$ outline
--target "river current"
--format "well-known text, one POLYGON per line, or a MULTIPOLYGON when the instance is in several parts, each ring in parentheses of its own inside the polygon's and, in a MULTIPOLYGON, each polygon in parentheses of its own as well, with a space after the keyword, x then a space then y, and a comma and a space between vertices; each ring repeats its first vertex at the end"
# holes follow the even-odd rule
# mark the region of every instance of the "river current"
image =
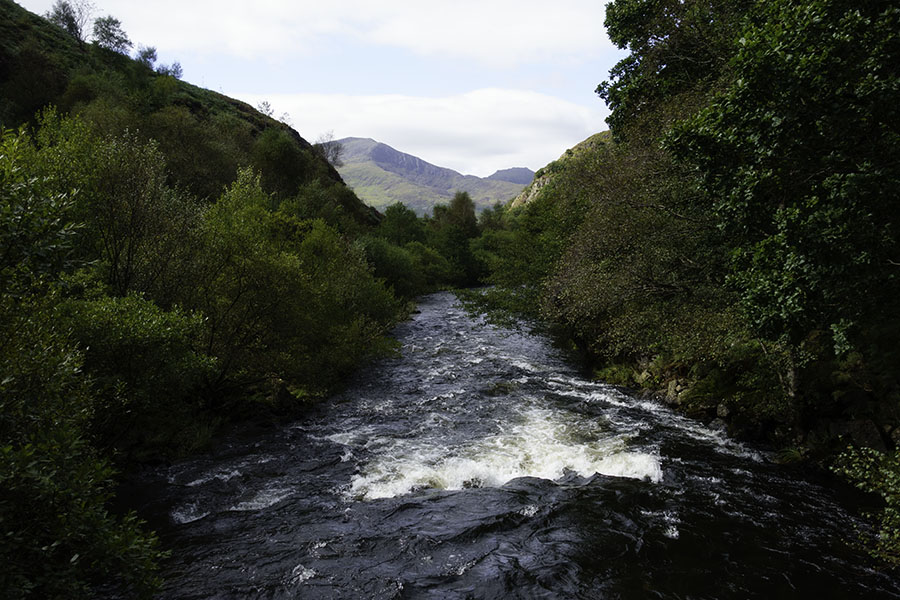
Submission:
POLYGON ((835 492, 799 470, 773 464, 765 453, 730 440, 722 433, 674 413, 662 405, 586 379, 568 358, 539 335, 495 328, 467 315, 448 293, 422 298, 417 315, 394 331, 402 346, 401 354, 367 369, 341 395, 315 408, 302 420, 275 430, 236 433, 210 453, 143 474, 133 491, 142 512, 173 554, 164 566, 164 599, 615 598, 900 598, 900 582, 875 566, 853 543, 860 523, 835 492))

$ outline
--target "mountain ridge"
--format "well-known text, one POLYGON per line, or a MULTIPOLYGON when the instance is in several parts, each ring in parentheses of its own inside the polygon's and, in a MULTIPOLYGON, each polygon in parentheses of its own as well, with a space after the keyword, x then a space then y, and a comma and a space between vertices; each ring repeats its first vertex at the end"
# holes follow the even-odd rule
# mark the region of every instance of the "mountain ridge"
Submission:
POLYGON ((415 156, 398 150, 386 144, 370 138, 348 137, 336 141, 344 147, 343 165, 337 169, 345 181, 368 205, 381 209, 397 202, 401 202, 421 215, 428 213, 434 205, 448 202, 457 191, 469 192, 479 211, 497 202, 506 203, 517 195, 527 184, 514 181, 533 177, 534 173, 523 167, 501 170, 486 178, 462 174, 452 169, 435 165, 415 156))

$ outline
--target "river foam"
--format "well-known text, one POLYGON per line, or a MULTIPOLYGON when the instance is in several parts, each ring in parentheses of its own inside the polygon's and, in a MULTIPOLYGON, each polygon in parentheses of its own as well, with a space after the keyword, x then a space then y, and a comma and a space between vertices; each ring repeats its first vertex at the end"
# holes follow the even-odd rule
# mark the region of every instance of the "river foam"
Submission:
POLYGON ((623 435, 603 432, 596 424, 572 415, 546 408, 532 407, 522 411, 519 422, 482 439, 459 445, 441 445, 431 436, 425 444, 405 439, 382 441, 384 450, 362 467, 362 471, 353 478, 348 493, 351 498, 369 500, 406 494, 427 488, 453 490, 475 487, 497 487, 519 477, 536 477, 557 481, 572 472, 585 478, 598 474, 659 482, 663 476, 659 457, 651 453, 628 450, 623 435))

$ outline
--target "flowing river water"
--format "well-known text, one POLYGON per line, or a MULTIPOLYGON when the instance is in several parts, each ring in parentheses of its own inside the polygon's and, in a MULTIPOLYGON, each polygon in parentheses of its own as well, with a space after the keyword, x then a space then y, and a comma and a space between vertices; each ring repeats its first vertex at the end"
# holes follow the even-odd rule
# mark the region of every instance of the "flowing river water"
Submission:
POLYGON ((173 553, 164 566, 163 599, 624 598, 900 598, 900 582, 875 568, 863 552, 852 545, 859 523, 834 492, 798 470, 772 464, 764 454, 655 403, 587 379, 542 336, 495 328, 467 315, 448 293, 422 298, 418 314, 395 330, 403 352, 363 373, 340 395, 293 424, 274 431, 238 433, 208 454, 144 474, 133 491, 145 516, 173 553))

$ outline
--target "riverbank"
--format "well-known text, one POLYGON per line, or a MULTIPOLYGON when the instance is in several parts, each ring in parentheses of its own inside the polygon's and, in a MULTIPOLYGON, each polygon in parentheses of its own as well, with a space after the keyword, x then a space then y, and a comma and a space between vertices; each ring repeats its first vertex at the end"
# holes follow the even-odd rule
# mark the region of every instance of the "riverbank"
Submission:
MULTIPOLYGON (((659 358, 592 368, 597 380, 619 385, 656 400, 712 427, 722 429, 737 439, 764 443, 774 448, 778 456, 787 461, 810 460, 826 466, 849 444, 885 452, 894 450, 900 440, 900 429, 893 423, 878 423, 870 406, 862 406, 856 412, 846 413, 823 412, 803 415, 799 410, 772 409, 772 405, 783 407, 796 403, 796 399, 775 397, 761 406, 757 403, 741 403, 743 393, 762 393, 769 390, 736 389, 735 381, 738 374, 728 370, 695 364, 689 365, 669 363, 659 358), (705 371, 705 376, 696 375, 705 371)), ((588 364, 596 364, 595 360, 588 359, 588 364)))
POLYGON ((301 597, 312 599, 357 596, 386 599, 401 593, 413 597, 500 599, 516 596, 643 598, 646 594, 665 596, 742 597, 829 596, 889 598, 900 594, 897 581, 872 569, 870 558, 845 540, 860 519, 843 498, 801 469, 774 465, 754 449, 667 408, 586 378, 581 366, 542 335, 494 327, 464 313, 447 293, 424 298, 418 313, 395 329, 402 351, 353 376, 344 391, 283 428, 243 432, 204 454, 146 472, 133 493, 172 555, 162 566, 166 581, 159 599, 301 597))

